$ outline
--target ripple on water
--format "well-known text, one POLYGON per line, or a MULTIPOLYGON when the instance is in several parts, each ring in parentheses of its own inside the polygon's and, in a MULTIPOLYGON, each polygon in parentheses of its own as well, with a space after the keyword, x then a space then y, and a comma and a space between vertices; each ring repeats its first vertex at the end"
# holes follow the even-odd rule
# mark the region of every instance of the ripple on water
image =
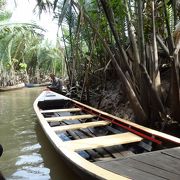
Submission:
MULTIPOLYGON (((34 135, 36 133, 34 131, 30 129, 26 129, 26 130, 19 131, 18 134, 19 135, 34 135)), ((23 129, 24 129, 24 128, 23 127, 23 129)))
POLYGON ((29 145, 22 148, 21 150, 22 152, 26 152, 35 151, 36 149, 36 151, 40 149, 41 147, 42 146, 38 143, 36 144, 34 144, 30 145, 29 143, 29 145))
POLYGON ((33 155, 24 155, 19 157, 17 163, 16 161, 16 166, 20 167, 16 170, 16 172, 11 175, 11 179, 31 179, 35 180, 44 179, 50 179, 49 172, 50 174, 50 170, 48 168, 44 167, 44 164, 42 159, 39 154, 34 153, 33 155))
POLYGON ((40 154, 34 153, 27 155, 22 155, 18 157, 16 162, 15 164, 16 166, 33 165, 42 163, 43 161, 42 156, 41 158, 40 154))
POLYGON ((12 174, 11 179, 21 179, 26 180, 27 178, 27 180, 31 179, 36 180, 46 180, 50 179, 49 172, 50 174, 50 170, 48 168, 42 167, 25 166, 24 166, 23 168, 19 169, 14 173, 12 174))

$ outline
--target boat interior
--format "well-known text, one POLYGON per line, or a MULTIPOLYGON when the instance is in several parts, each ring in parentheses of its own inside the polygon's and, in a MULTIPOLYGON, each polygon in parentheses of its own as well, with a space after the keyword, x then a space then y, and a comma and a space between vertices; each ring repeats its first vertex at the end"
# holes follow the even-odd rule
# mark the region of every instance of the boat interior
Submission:
POLYGON ((146 134, 136 129, 131 128, 131 126, 127 125, 122 122, 118 124, 113 117, 97 112, 92 108, 84 107, 81 103, 79 104, 69 99, 62 99, 60 100, 55 100, 39 101, 38 106, 42 115, 49 125, 55 132, 60 139, 64 142, 67 147, 76 152, 81 156, 86 159, 90 161, 95 163, 100 161, 104 161, 122 158, 131 156, 142 153, 158 150, 169 147, 174 147, 178 144, 170 143, 158 143, 161 142, 158 138, 154 139, 146 134), (141 136, 143 133, 143 137, 141 136))

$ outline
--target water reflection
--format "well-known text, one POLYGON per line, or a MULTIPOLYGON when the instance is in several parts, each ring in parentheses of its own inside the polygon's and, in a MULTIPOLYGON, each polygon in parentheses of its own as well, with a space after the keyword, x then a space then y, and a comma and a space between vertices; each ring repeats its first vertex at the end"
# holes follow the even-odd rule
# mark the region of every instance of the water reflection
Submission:
POLYGON ((42 129, 38 123, 35 128, 35 130, 37 134, 38 142, 40 143, 41 147, 39 151, 43 158, 45 166, 50 168, 50 175, 52 179, 56 179, 56 177, 61 177, 62 180, 70 180, 81 179, 73 172, 72 171, 61 158, 60 156, 55 150, 52 146, 49 141, 46 137, 46 136, 42 130, 42 129), (64 174, 68 175, 68 177, 66 176, 63 177, 62 174, 64 174), (48 157, 47 155, 48 153, 48 157))
POLYGON ((73 173, 64 163, 49 142, 37 121, 37 118, 35 114, 32 106, 34 101, 36 97, 43 89, 34 88, 30 89, 26 89, 9 92, 0 93, 0 142, 3 146, 4 152, 0 160, 0 170, 4 175, 8 179, 53 179, 70 180, 79 179, 78 176, 73 173))

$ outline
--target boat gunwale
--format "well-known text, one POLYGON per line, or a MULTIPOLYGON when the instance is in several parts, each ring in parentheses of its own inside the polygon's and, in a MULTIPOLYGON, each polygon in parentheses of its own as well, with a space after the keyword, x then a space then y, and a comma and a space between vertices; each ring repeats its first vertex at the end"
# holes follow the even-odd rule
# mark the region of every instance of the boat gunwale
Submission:
MULTIPOLYGON (((112 123, 116 124, 116 121, 119 123, 122 123, 121 127, 122 127, 140 136, 144 133, 151 135, 151 137, 146 137, 148 136, 144 135, 144 138, 149 138, 150 141, 155 140, 156 143, 161 144, 161 142, 157 139, 154 138, 156 137, 161 138, 163 139, 180 145, 180 139, 174 136, 158 131, 143 126, 127 120, 125 120, 121 118, 114 116, 110 114, 97 109, 81 103, 77 101, 72 99, 72 100, 75 104, 77 108, 78 107, 80 108, 81 106, 88 108, 86 109, 90 109, 91 113, 93 114, 93 113, 98 116, 104 120, 110 121, 112 123), (137 133, 137 130, 141 131, 142 133, 141 133, 137 133), (110 117, 113 120, 110 120, 106 117, 110 117), (103 117, 104 115, 105 117, 103 117), (77 104, 79 105, 76 105, 77 104)), ((85 111, 87 110, 84 108, 81 109, 85 111)))

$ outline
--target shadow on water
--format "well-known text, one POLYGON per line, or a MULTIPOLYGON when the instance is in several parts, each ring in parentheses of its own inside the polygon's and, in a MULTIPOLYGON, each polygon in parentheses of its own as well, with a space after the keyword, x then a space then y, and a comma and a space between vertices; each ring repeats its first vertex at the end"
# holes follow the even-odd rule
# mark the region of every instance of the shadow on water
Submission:
POLYGON ((64 180, 79 180, 80 178, 79 176, 72 171, 62 159, 55 149, 51 144, 43 131, 40 125, 37 123, 35 127, 35 133, 36 131, 38 141, 41 146, 39 153, 40 153, 42 157, 44 162, 44 166, 50 169, 50 175, 51 179, 58 179, 58 177, 62 177, 59 179, 64 180))

